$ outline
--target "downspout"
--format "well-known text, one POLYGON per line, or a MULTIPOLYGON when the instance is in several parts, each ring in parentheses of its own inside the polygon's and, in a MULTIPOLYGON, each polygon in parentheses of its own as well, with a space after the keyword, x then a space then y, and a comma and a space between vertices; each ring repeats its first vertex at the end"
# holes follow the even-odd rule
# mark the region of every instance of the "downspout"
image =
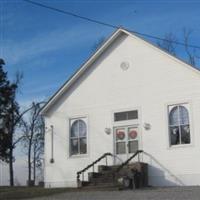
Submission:
POLYGON ((51 127, 51 156, 50 163, 54 163, 55 162, 54 159, 54 129, 53 125, 49 126, 51 127))

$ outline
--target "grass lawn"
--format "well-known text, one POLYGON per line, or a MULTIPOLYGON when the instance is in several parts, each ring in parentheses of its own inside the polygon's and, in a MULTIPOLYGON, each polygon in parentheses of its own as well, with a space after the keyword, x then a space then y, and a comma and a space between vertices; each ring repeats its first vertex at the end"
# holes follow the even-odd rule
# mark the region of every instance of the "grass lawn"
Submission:
POLYGON ((78 189, 72 188, 58 188, 46 189, 42 187, 0 187, 0 199, 3 200, 18 199, 22 199, 38 197, 46 196, 60 193, 70 191, 75 191, 78 189))

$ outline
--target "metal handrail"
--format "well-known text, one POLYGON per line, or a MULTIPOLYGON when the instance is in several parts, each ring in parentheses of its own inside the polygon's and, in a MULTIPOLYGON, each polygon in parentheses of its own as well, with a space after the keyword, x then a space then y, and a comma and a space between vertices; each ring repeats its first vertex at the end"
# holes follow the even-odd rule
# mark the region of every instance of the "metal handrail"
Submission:
MULTIPOLYGON (((81 182, 80 181, 80 176, 82 173, 83 179, 82 181, 84 181, 84 172, 91 168, 92 166, 93 168, 93 172, 94 170, 94 165, 99 162, 104 158, 107 158, 107 156, 110 156, 114 158, 116 157, 111 153, 105 153, 93 162, 87 166, 83 169, 77 172, 77 183, 81 182)), ((143 153, 143 150, 139 150, 129 158, 118 167, 117 168, 113 174, 113 175, 118 172, 126 165, 128 165, 129 162, 135 157, 141 153, 143 153)), ((106 159, 106 163, 107 165, 107 161, 106 159)))
MULTIPOLYGON (((92 167, 93 167, 94 170, 94 165, 99 162, 104 158, 108 156, 110 156, 114 157, 115 156, 111 153, 104 153, 104 154, 89 165, 83 169, 77 172, 77 182, 81 181, 80 180, 80 175, 82 174, 87 170, 92 167)), ((106 159, 106 163, 107 165, 107 161, 106 159)))
POLYGON ((119 172, 125 165, 129 165, 127 164, 135 157, 141 153, 143 153, 143 150, 137 150, 135 154, 134 154, 124 162, 116 169, 115 173, 119 172))

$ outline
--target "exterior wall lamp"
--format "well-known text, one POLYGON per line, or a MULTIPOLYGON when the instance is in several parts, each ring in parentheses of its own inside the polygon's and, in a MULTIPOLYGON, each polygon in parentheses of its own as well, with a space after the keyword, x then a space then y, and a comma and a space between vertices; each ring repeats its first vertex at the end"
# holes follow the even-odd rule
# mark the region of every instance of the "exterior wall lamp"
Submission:
POLYGON ((151 124, 149 123, 144 123, 143 128, 144 126, 145 130, 150 130, 151 128, 151 124))
POLYGON ((110 135, 111 133, 111 128, 105 128, 105 130, 104 130, 107 135, 110 135))

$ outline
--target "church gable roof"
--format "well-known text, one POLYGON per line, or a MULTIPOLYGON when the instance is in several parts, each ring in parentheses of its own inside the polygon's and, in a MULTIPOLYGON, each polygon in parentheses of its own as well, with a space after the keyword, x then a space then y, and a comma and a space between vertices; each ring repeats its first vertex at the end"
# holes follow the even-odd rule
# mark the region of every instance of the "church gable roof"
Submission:
POLYGON ((64 93, 68 91, 68 90, 76 81, 80 76, 82 76, 87 69, 87 68, 91 66, 108 47, 122 34, 125 34, 139 40, 149 46, 150 46, 156 50, 159 51, 177 62, 178 62, 187 67, 188 67, 195 72, 199 73, 200 75, 200 71, 181 60, 166 52, 158 47, 139 37, 125 30, 126 29, 119 28, 106 40, 100 48, 96 50, 92 56, 74 73, 60 88, 49 100, 42 109, 41 112, 42 115, 45 115, 48 111, 54 104, 64 93))

